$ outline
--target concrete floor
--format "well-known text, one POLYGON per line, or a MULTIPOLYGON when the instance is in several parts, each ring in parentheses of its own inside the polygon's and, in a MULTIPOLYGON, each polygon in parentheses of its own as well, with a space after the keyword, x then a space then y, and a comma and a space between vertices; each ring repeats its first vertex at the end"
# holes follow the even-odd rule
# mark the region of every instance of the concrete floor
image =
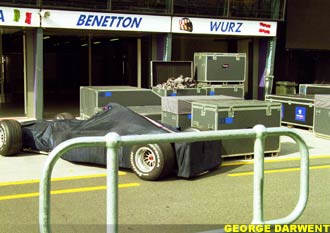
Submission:
MULTIPOLYGON (((231 159, 225 161, 220 168, 196 178, 187 180, 173 177, 157 182, 149 182, 141 180, 129 171, 121 171, 119 175, 119 233, 186 233, 207 231, 221 228, 226 224, 248 224, 252 221, 253 179, 253 160, 231 159)), ((60 160, 55 167, 54 176, 62 179, 54 179, 52 183, 52 190, 57 192, 51 195, 51 224, 52 232, 106 232, 106 186, 105 168, 77 165, 60 160)), ((46 155, 22 154, 14 157, 0 157, 0 209, 0 223, 2 232, 18 232, 23 233, 38 232, 38 182, 46 155)), ((299 189, 299 173, 296 169, 299 165, 299 160, 295 144, 286 138, 282 138, 282 149, 279 157, 267 157, 265 161, 265 186, 264 195, 265 219, 269 220, 283 217, 287 215, 293 210, 298 199, 299 189)), ((311 132, 298 130, 299 134, 303 135, 310 148, 310 190, 308 203, 304 212, 296 222, 302 224, 327 224, 330 217, 330 204, 328 200, 330 192, 330 159, 329 140, 315 138, 311 132)))
MULTIPOLYGON (((119 178, 119 201, 120 211, 119 216, 120 232, 139 232, 143 233, 152 232, 197 232, 215 229, 229 223, 241 223, 248 224, 252 219, 252 175, 233 177, 229 174, 249 172, 253 171, 253 160, 246 160, 242 157, 226 158, 224 165, 217 170, 194 179, 188 180, 173 177, 160 182, 148 182, 140 180, 130 171, 121 171, 119 178)), ((105 192, 106 176, 106 171, 104 167, 74 164, 61 159, 56 164, 52 177, 64 179, 54 183, 53 188, 57 190, 68 190, 92 187, 102 187, 97 190, 81 191, 63 195, 52 195, 52 226, 53 232, 105 232, 105 214, 106 196, 105 192)), ((31 197, 22 197, 18 195, 38 193, 39 181, 47 155, 28 153, 23 153, 16 156, 4 157, 0 155, 0 209, 2 209, 0 217, 0 225, 5 232, 38 232, 38 194, 31 197), (5 199, 13 194, 16 199, 5 199)), ((307 208, 297 223, 328 223, 330 204, 328 200, 330 192, 330 139, 316 137, 312 131, 303 129, 294 129, 307 143, 311 157, 310 198, 307 208), (323 169, 311 168, 317 166, 323 169)), ((265 192, 266 214, 267 219, 283 217, 293 209, 296 202, 299 188, 299 180, 297 174, 286 172, 275 175, 268 175, 265 192)), ((266 164, 265 169, 275 169, 290 168, 299 166, 299 156, 298 149, 293 140, 287 137, 281 137, 281 150, 278 157, 266 157, 266 164)), ((46 113, 50 116, 59 111, 55 110, 46 113)), ((59 109, 61 113, 67 110, 59 109)))

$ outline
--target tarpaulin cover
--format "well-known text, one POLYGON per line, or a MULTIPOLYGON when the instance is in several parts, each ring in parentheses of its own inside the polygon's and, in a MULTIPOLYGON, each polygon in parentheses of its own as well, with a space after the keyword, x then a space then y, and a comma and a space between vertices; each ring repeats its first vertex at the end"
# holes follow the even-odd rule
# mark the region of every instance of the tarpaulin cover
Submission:
MULTIPOLYGON (((115 103, 110 103, 105 110, 98 113, 88 120, 55 120, 49 121, 43 120, 39 120, 31 124, 22 127, 23 133, 23 147, 41 151, 50 151, 56 146, 62 142, 71 138, 86 136, 103 136, 110 132, 115 132, 122 136, 127 135, 157 134, 169 132, 154 124, 144 117, 127 108, 115 103)), ((221 164, 220 145, 219 141, 211 141, 207 142, 183 143, 174 143, 174 147, 177 160, 177 175, 181 177, 188 178, 195 176, 205 171, 215 168, 221 164)), ((69 151, 62 156, 63 159, 73 162, 94 164, 99 165, 106 165, 106 147, 87 147, 74 149, 69 151)), ((129 145, 120 148, 118 152, 119 160, 119 166, 123 168, 131 168, 129 159, 130 149, 129 145)))

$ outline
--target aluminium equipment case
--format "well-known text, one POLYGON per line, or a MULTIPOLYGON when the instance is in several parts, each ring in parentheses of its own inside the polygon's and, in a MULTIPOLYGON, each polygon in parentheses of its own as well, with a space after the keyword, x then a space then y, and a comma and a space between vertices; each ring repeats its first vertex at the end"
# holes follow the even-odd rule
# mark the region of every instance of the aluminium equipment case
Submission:
POLYGON ((309 95, 310 94, 330 94, 330 84, 300 84, 299 87, 299 94, 309 95))
POLYGON ((330 138, 330 95, 325 95, 321 94, 323 95, 315 95, 315 101, 314 122, 314 134, 317 136, 321 137, 330 138))
POLYGON ((154 60, 150 61, 150 86, 152 87, 165 82, 170 78, 172 77, 176 78, 181 75, 184 77, 193 77, 193 62, 191 61, 165 61, 154 60))
POLYGON ((296 88, 297 84, 295 82, 283 81, 279 81, 277 82, 276 83, 276 92, 275 90, 276 95, 292 94, 296 94, 296 88))
POLYGON ((161 98, 150 90, 151 89, 146 89, 128 86, 80 86, 80 115, 81 119, 87 119, 89 118, 98 112, 101 111, 104 106, 111 102, 119 103, 124 106, 161 106, 161 98))
POLYGON ((202 95, 206 95, 206 89, 200 88, 193 88, 175 89, 169 89, 154 87, 152 87, 152 91, 162 97, 171 96, 183 96, 202 95))
POLYGON ((226 85, 212 85, 208 87, 204 87, 205 90, 206 88, 206 95, 214 96, 217 95, 234 96, 232 97, 244 98, 245 93, 244 90, 244 84, 228 84, 226 85))
POLYGON ((170 78, 176 78, 181 75, 184 77, 188 77, 193 78, 193 61, 160 61, 154 60, 150 62, 150 71, 151 69, 150 78, 150 83, 152 91, 162 97, 165 96, 176 96, 199 95, 206 95, 206 90, 199 88, 194 88, 172 89, 160 88, 156 86, 165 82, 170 78))
POLYGON ((238 82, 240 83, 245 81, 246 77, 246 53, 194 53, 194 74, 198 82, 238 82))
POLYGON ((128 106, 128 108, 137 113, 141 115, 156 121, 161 121, 161 106, 159 105, 152 105, 150 106, 128 106))
POLYGON ((191 108, 192 102, 199 101, 215 101, 220 102, 228 100, 239 99, 239 98, 229 96, 220 95, 216 96, 184 96, 162 97, 162 105, 161 122, 165 124, 170 125, 178 129, 183 130, 191 126, 191 108))
MULTIPOLYGON (((191 126, 200 130, 215 130, 242 129, 253 128, 256 124, 261 124, 267 127, 279 127, 281 124, 281 104, 277 103, 272 103, 264 101, 254 100, 229 100, 219 103, 215 103, 203 101, 192 103, 192 117, 191 126)), ((221 155, 225 157, 247 155, 254 155, 254 139, 248 138, 242 138, 240 139, 229 139, 221 140, 221 155)), ((265 147, 265 153, 278 153, 280 150, 280 141, 278 136, 270 136, 266 138, 265 147)))
POLYGON ((265 100, 276 103, 282 103, 282 114, 281 118, 283 123, 288 125, 297 126, 313 129, 314 109, 314 95, 289 94, 287 95, 266 95, 265 100))
POLYGON ((174 89, 167 89, 155 87, 152 88, 152 91, 157 94, 163 97, 170 96, 201 96, 205 95, 209 96, 224 95, 236 97, 240 98, 244 98, 244 85, 242 84, 227 84, 225 85, 217 85, 201 86, 196 88, 174 89))

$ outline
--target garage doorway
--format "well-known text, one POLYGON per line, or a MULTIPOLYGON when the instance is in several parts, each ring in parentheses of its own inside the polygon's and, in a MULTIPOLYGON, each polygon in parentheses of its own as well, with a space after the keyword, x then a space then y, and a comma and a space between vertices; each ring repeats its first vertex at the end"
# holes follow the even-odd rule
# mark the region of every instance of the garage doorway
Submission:
POLYGON ((71 36, 47 35, 45 32, 44 40, 44 117, 49 118, 60 112, 70 112, 76 116, 79 116, 79 112, 80 86, 106 86, 127 85, 136 86, 137 68, 137 38, 127 38, 103 36, 91 36, 87 35, 71 36))
POLYGON ((0 118, 9 117, 21 117, 25 116, 25 98, 24 94, 25 92, 24 69, 23 40, 24 34, 22 30, 16 29, 1 29, 0 36, 0 118))

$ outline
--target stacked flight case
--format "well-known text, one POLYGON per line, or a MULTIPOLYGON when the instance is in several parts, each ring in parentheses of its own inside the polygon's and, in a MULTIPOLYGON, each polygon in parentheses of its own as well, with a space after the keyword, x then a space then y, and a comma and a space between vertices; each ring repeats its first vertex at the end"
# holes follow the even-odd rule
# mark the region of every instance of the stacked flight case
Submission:
POLYGON ((321 95, 317 94, 319 95, 315 95, 315 102, 314 123, 314 132, 316 136, 320 137, 324 137, 328 139, 330 138, 330 95, 321 95))
POLYGON ((156 86, 159 84, 166 83, 168 79, 173 78, 178 78, 180 75, 184 78, 188 77, 191 78, 193 77, 193 61, 160 61, 154 60, 150 62, 150 71, 151 69, 150 78, 150 83, 152 91, 158 95, 162 97, 167 96, 181 96, 202 95, 206 95, 206 91, 200 88, 195 87, 193 88, 183 88, 177 89, 173 87, 169 87, 163 88, 156 86))
POLYGON ((218 85, 207 85, 201 88, 205 90, 207 96, 209 96, 222 95, 235 97, 239 98, 244 99, 244 85, 242 84, 222 84, 218 85))
POLYGON ((322 94, 330 94, 330 84, 300 84, 299 87, 299 94, 305 95, 322 94))
POLYGON ((156 120, 160 120, 161 114, 161 98, 149 89, 140 88, 128 86, 81 86, 80 89, 80 119, 87 119, 91 117, 97 113, 97 112, 101 111, 103 107, 112 102, 118 103, 124 106, 128 107, 142 115, 148 116, 156 120))
POLYGON ((287 125, 294 126, 299 126, 304 128, 313 129, 314 109, 314 95, 290 94, 286 95, 266 95, 265 100, 270 102, 277 103, 282 103, 282 123, 287 125))
POLYGON ((234 82, 237 83, 245 81, 246 71, 246 53, 194 53, 194 60, 195 74, 197 77, 197 81, 201 82, 214 83, 222 83, 226 82, 230 83, 234 82))
POLYGON ((205 87, 207 95, 227 95, 237 97, 244 98, 244 84, 246 77, 246 53, 194 53, 194 75, 198 83, 203 83, 207 85, 205 87))
MULTIPOLYGON (((262 124, 266 127, 279 127, 281 123, 281 104, 255 100, 229 100, 221 102, 204 101, 192 102, 192 115, 191 126, 200 130, 215 130, 242 129, 251 128, 258 124, 262 124)), ((254 151, 254 139, 248 139, 227 139, 221 141, 221 155, 225 157, 247 155, 253 155, 254 151)), ((266 138, 265 153, 272 153, 277 154, 280 149, 280 141, 278 136, 271 136, 266 138)))
POLYGON ((191 127, 191 115, 192 103, 198 101, 215 101, 220 102, 228 100, 239 99, 239 98, 228 96, 218 95, 216 96, 182 96, 162 97, 161 103, 162 103, 161 109, 162 107, 161 122, 164 124, 170 125, 178 129, 183 130, 191 127))
POLYGON ((152 91, 162 97, 171 96, 194 96, 192 95, 205 96, 206 94, 206 89, 200 88, 193 88, 175 89, 167 89, 156 87, 152 87, 152 91))

